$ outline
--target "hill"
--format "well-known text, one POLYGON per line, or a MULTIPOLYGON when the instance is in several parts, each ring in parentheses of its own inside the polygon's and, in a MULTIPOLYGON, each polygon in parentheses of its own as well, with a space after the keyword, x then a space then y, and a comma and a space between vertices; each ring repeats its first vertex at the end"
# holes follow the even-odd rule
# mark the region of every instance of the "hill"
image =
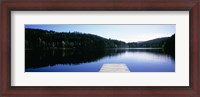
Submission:
POLYGON ((25 31, 25 48, 28 49, 58 49, 75 48, 118 48, 127 47, 127 45, 125 42, 117 40, 109 39, 104 38, 96 35, 91 34, 87 34, 78 32, 60 32, 50 31, 38 29, 34 29, 26 28, 25 31))
POLYGON ((175 51, 175 34, 170 37, 166 37, 158 38, 146 41, 140 42, 136 42, 126 43, 122 41, 118 40, 108 39, 97 35, 89 34, 78 32, 59 32, 44 30, 38 29, 34 29, 26 28, 25 31, 25 49, 69 49, 73 48, 92 49, 112 48, 156 48, 164 48, 166 51, 171 52, 175 51))
POLYGON ((175 34, 173 35, 169 38, 167 39, 163 45, 163 48, 165 52, 170 54, 174 56, 175 58, 175 34))
POLYGON ((128 43, 129 47, 136 48, 162 48, 162 47, 164 43, 169 37, 161 37, 163 38, 158 38, 146 41, 138 42, 136 42, 128 43))

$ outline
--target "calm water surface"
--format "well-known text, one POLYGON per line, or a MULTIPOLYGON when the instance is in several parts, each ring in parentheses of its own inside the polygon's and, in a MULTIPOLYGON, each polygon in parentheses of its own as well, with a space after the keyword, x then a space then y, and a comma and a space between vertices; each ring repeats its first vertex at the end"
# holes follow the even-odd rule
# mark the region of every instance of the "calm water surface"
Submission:
POLYGON ((133 72, 175 72, 175 57, 169 54, 163 53, 165 52, 161 49, 137 49, 125 48, 121 49, 120 48, 116 49, 103 49, 97 50, 91 49, 93 50, 85 49, 87 50, 82 49, 78 49, 58 50, 26 50, 25 53, 25 72, 98 72, 104 63, 105 64, 126 64, 132 73, 133 72))

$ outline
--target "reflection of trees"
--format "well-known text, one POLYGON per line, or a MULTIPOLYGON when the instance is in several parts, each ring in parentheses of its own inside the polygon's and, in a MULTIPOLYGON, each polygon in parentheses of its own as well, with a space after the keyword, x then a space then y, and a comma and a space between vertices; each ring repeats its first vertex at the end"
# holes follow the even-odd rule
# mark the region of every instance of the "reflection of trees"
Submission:
POLYGON ((70 49, 66 50, 26 50, 25 55, 25 67, 28 68, 35 68, 48 66, 52 66, 58 64, 75 65, 77 65, 83 63, 91 62, 96 61, 106 56, 114 56, 120 53, 121 53, 125 52, 121 50, 110 50, 98 49, 94 50, 94 49, 70 49))
POLYGON ((163 49, 127 49, 127 51, 132 52, 147 52, 159 54, 163 54, 163 49))
MULTIPOLYGON (((25 55, 25 67, 28 68, 37 68, 41 67, 52 66, 57 64, 72 65, 78 65, 82 63, 93 62, 101 59, 105 57, 110 56, 108 57, 116 56, 125 52, 145 52, 162 55, 166 55, 162 49, 125 49, 121 48, 123 49, 75 49, 57 50, 26 50, 25 55)), ((173 55, 172 57, 174 58, 173 55)), ((170 54, 169 56, 171 56, 170 54)))

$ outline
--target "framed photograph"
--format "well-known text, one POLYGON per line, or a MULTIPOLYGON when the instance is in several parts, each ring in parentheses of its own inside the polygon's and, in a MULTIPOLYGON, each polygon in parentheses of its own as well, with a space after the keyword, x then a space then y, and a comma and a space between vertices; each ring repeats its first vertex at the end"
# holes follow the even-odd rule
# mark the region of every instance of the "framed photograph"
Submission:
POLYGON ((91 96, 121 96, 148 97, 200 97, 199 62, 199 12, 199 0, 108 0, 76 0, 45 0, 35 1, 11 0, 1 2, 1 23, 0 42, 1 86, 1 95, 4 96, 91 96))

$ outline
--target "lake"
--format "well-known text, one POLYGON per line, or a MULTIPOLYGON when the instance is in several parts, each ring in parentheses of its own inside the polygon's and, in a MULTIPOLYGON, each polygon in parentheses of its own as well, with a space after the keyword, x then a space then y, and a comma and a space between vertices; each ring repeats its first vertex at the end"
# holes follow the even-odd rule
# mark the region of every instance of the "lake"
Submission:
POLYGON ((126 64, 131 72, 175 72, 175 59, 174 55, 169 54, 165 53, 162 49, 140 48, 116 48, 114 49, 76 49, 54 50, 25 50, 25 72, 99 72, 99 71, 103 64, 126 64))

